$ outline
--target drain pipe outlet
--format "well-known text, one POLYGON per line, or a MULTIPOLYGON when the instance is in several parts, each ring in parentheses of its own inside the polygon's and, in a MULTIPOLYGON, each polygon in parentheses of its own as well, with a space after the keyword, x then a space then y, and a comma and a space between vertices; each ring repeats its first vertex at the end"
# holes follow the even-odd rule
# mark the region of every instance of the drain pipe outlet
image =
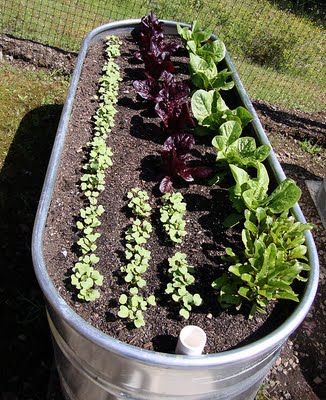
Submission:
POLYGON ((193 356, 201 355, 205 346, 207 338, 204 330, 197 326, 193 325, 188 325, 183 328, 180 332, 176 348, 175 353, 178 354, 193 356))

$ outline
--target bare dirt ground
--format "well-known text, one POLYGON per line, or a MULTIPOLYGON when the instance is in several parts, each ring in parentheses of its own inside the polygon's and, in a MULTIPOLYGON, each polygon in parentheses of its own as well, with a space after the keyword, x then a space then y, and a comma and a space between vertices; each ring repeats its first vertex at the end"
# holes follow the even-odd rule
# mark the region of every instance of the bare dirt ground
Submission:
MULTIPOLYGON (((12 143, 0 176, 0 224, 2 277, 0 283, 0 305, 3 324, 0 335, 0 385, 1 400, 43 400, 47 398, 60 400, 58 385, 52 373, 53 354, 41 294, 33 273, 30 251, 30 245, 33 221, 50 152, 62 107, 49 105, 32 111, 25 116, 12 143), (34 158, 26 158, 23 151, 27 138, 21 134, 27 127, 30 133, 29 146, 33 146, 34 158)), ((286 344, 279 359, 264 384, 257 399, 272 400, 303 400, 326 399, 326 345, 325 341, 326 323, 326 260, 325 253, 326 235, 319 216, 306 186, 305 180, 321 180, 326 171, 326 113, 311 114, 285 110, 260 102, 254 102, 255 107, 286 174, 296 180, 303 192, 300 204, 307 220, 315 225, 313 233, 320 258, 321 271, 319 290, 313 307, 302 325, 286 344), (318 146, 313 155, 302 149, 302 143, 305 139, 318 146)), ((27 41, 0 36, 0 56, 4 61, 17 64, 24 68, 50 68, 63 73, 70 73, 75 59, 75 55, 27 41)))

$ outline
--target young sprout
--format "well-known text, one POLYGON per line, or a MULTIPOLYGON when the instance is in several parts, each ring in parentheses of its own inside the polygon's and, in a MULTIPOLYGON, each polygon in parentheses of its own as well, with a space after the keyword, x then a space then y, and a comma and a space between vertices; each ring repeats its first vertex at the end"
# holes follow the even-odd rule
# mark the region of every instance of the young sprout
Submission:
POLYGON ((160 213, 161 215, 160 219, 163 224, 163 226, 171 241, 175 243, 181 243, 183 238, 186 234, 184 217, 186 210, 186 204, 183 200, 182 194, 178 192, 174 193, 166 193, 163 197, 163 205, 160 209, 160 213))
POLYGON ((155 296, 151 295, 145 299, 138 294, 138 288, 132 287, 129 291, 129 296, 122 294, 119 299, 120 306, 118 314, 119 318, 127 318, 132 321, 135 327, 139 328, 145 325, 144 317, 143 315, 143 311, 146 311, 149 305, 155 306, 156 304, 155 296))
POLYGON ((201 305, 202 301, 201 296, 197 293, 193 295, 187 290, 187 286, 192 285, 195 281, 195 277, 191 274, 194 270, 193 267, 188 265, 186 258, 186 254, 179 252, 177 252, 174 256, 168 259, 169 265, 170 267, 168 271, 172 278, 172 282, 167 285, 165 292, 172 295, 172 300, 181 304, 181 308, 178 314, 184 318, 184 319, 188 319, 193 305, 197 306, 201 305))

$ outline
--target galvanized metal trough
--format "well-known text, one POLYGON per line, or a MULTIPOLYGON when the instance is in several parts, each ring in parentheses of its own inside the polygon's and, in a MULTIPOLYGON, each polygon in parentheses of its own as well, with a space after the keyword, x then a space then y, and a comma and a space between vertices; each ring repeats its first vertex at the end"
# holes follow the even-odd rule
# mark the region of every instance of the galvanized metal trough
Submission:
MULTIPOLYGON (((115 400, 119 399, 152 400, 252 400, 266 375, 276 359, 284 342, 305 318, 313 301, 318 286, 318 260, 315 246, 311 233, 306 232, 306 241, 311 268, 310 276, 300 302, 286 321, 274 331, 261 339, 243 347, 215 354, 193 357, 167 354, 144 350, 121 342, 103 333, 89 324, 73 311, 58 293, 49 276, 43 257, 43 236, 62 150, 82 66, 89 46, 109 34, 119 35, 130 33, 141 20, 126 20, 101 26, 89 33, 82 45, 73 75, 59 125, 36 217, 33 235, 32 249, 35 272, 46 299, 48 318, 53 338, 57 367, 64 395, 67 400, 115 400)), ((235 94, 238 104, 246 107, 253 114, 252 130, 261 144, 270 144, 265 134, 250 100, 245 91, 229 55, 226 55, 225 63, 232 72, 235 83, 235 94)), ((273 152, 267 160, 276 182, 286 179, 284 173, 273 152)), ((176 34, 176 22, 164 21, 166 32, 170 34, 176 34)), ((292 210, 298 221, 306 222, 298 205, 292 210)))

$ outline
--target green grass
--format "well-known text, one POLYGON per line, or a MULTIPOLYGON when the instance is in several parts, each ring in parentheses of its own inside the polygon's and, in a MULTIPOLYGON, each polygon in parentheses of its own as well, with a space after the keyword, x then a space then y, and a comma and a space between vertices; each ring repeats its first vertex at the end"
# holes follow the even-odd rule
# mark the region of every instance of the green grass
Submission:
POLYGON ((314 80, 308 81, 304 80, 300 77, 292 76, 278 72, 271 68, 262 67, 257 65, 251 64, 247 61, 238 59, 234 61, 240 76, 243 81, 245 87, 248 91, 253 99, 266 101, 272 104, 278 105, 286 109, 295 109, 310 112, 317 112, 326 108, 326 92, 321 91, 320 86, 314 80))
POLYGON ((295 108, 305 111, 322 111, 325 106, 326 76, 324 57, 326 50, 326 39, 325 30, 320 24, 305 16, 299 16, 277 7, 267 0, 219 0, 181 0, 174 2, 163 0, 149 1, 131 0, 14 0, 10 2, 0 0, 0 29, 12 34, 69 50, 77 50, 82 39, 88 31, 103 23, 115 20, 140 17, 153 8, 161 18, 190 22, 197 19, 208 25, 224 40, 240 71, 242 78, 252 97, 271 102, 289 108, 295 108))
MULTIPOLYGON (((4 162, 6 155, 23 118, 29 111, 42 106, 52 104, 63 104, 68 84, 67 79, 48 72, 27 70, 3 62, 0 66, 0 102, 1 106, 0 111, 0 170, 4 162)), ((28 135, 29 131, 24 134, 28 135)))

